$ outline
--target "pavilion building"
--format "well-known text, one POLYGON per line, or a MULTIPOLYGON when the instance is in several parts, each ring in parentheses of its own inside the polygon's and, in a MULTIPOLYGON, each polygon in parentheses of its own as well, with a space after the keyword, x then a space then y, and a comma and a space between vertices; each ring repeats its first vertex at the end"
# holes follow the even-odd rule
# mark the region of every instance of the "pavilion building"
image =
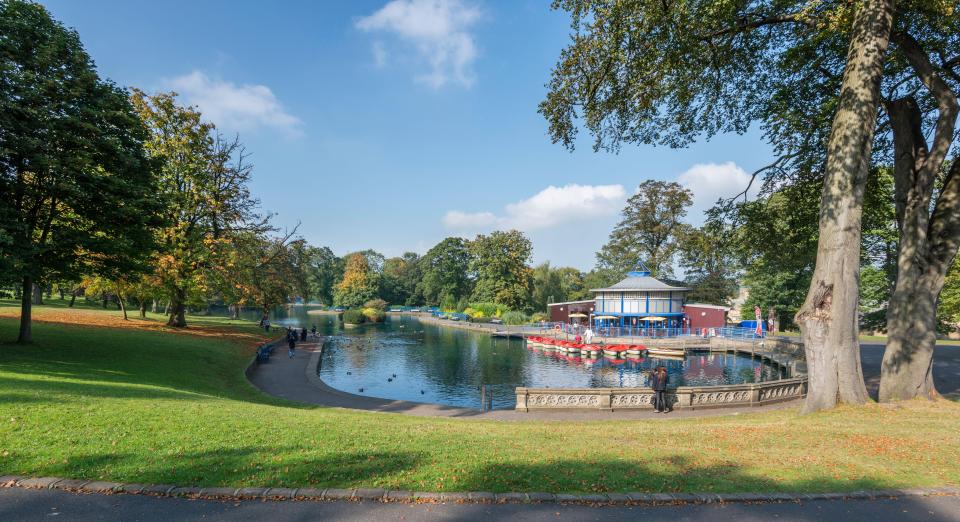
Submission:
POLYGON ((647 327, 660 327, 675 328, 684 326, 684 307, 686 295, 691 289, 684 287, 673 286, 651 276, 651 272, 643 269, 628 273, 625 279, 607 288, 593 289, 595 305, 592 320, 598 326, 647 327))
MULTIPOLYGON (((728 315, 731 309, 725 306, 685 302, 690 288, 672 285, 651 276, 651 272, 641 265, 634 271, 628 273, 625 279, 607 288, 593 289, 594 299, 581 301, 548 303, 549 321, 559 323, 589 325, 602 329, 606 327, 621 327, 642 329, 679 328, 695 332, 704 332, 710 329, 725 327, 729 321, 728 315)), ((676 335, 681 332, 674 331, 669 335, 676 335)))

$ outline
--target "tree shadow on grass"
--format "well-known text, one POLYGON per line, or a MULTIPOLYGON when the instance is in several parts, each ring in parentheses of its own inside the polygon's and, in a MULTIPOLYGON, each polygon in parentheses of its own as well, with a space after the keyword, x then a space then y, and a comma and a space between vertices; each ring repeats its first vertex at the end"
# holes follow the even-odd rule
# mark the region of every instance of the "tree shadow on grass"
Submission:
POLYGON ((44 465, 42 469, 31 470, 25 463, 19 463, 15 455, 9 460, 8 469, 19 469, 31 474, 83 479, 152 484, 172 484, 182 486, 275 487, 382 487, 414 469, 420 461, 418 456, 409 452, 369 451, 343 452, 317 456, 294 455, 294 451, 276 453, 267 448, 248 446, 229 449, 157 455, 150 461, 141 454, 118 453, 72 456, 64 460, 44 465))
POLYGON ((43 465, 42 469, 32 469, 12 455, 6 469, 10 472, 84 479, 187 486, 266 487, 379 487, 391 489, 463 491, 577 493, 675 492, 764 493, 843 492, 896 489, 904 485, 883 477, 867 477, 854 480, 839 480, 825 470, 805 469, 801 478, 775 481, 736 465, 700 464, 685 456, 671 456, 648 463, 635 463, 604 459, 564 460, 538 464, 489 464, 464 470, 440 469, 429 473, 435 477, 416 476, 420 464, 435 466, 411 452, 381 450, 344 452, 321 455, 306 455, 293 449, 276 453, 269 448, 248 446, 230 449, 145 456, 141 454, 116 453, 73 456, 43 465), (422 487, 423 480, 445 476, 447 485, 436 488, 422 487))
MULTIPOLYGON (((503 492, 512 491, 535 492, 613 493, 636 492, 654 493, 665 492, 840 492, 887 489, 899 487, 891 481, 882 477, 847 480, 837 479, 825 470, 811 468, 804 471, 804 477, 790 480, 773 480, 734 464, 701 464, 687 456, 675 455, 645 463, 593 459, 565 460, 539 464, 501 464, 484 467, 474 471, 456 486, 462 490, 503 492)), ((758 452, 758 460, 768 461, 775 456, 758 452)))
MULTIPOLYGON (((151 332, 110 330, 69 327, 59 328, 39 327, 36 333, 37 341, 32 345, 0 345, 0 375, 7 373, 17 377, 6 380, 6 390, 34 392, 53 391, 87 397, 195 399, 199 396, 219 397, 260 404, 280 405, 308 409, 314 406, 285 403, 261 393, 249 384, 243 374, 244 365, 249 361, 246 349, 230 343, 151 332)), ((251 347, 249 357, 254 354, 251 347)))

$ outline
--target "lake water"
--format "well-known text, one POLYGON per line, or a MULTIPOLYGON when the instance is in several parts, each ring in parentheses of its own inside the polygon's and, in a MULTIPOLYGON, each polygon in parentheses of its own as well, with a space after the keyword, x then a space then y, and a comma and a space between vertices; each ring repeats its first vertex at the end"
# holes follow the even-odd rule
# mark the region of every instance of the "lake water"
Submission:
POLYGON ((516 387, 647 387, 649 370, 660 365, 665 366, 670 376, 670 386, 698 386, 758 382, 782 378, 781 370, 747 356, 716 353, 694 352, 681 361, 648 357, 625 360, 567 358, 561 354, 547 354, 528 348, 522 340, 495 339, 485 334, 422 323, 414 317, 390 315, 384 324, 346 328, 332 315, 309 315, 301 307, 278 313, 273 324, 311 327, 316 324, 319 332, 331 337, 321 361, 319 374, 328 385, 349 393, 388 399, 424 402, 471 408, 480 408, 480 384, 488 384, 494 408, 514 408, 516 387))

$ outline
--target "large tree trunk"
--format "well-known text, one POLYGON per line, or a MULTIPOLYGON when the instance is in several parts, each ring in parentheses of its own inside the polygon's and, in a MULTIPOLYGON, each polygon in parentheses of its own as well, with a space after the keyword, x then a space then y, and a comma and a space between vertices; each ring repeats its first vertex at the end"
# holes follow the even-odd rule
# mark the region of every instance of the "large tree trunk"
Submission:
POLYGON ((841 87, 839 103, 834 119, 828 144, 819 221, 819 236, 816 266, 806 300, 796 315, 796 321, 801 329, 808 366, 808 394, 802 411, 806 413, 834 407, 839 402, 863 405, 868 398, 861 370, 858 336, 859 265, 862 205, 879 102, 879 86, 893 18, 893 0, 866 0, 860 3, 856 14, 841 87))
POLYGON ((147 305, 146 300, 140 298, 139 303, 139 315, 141 319, 146 319, 147 309, 147 305))
POLYGON ((34 287, 32 278, 28 276, 23 278, 21 296, 21 309, 20 324, 17 342, 24 344, 32 342, 32 291, 34 287))
POLYGON ((879 399, 883 402, 921 397, 938 398, 933 379, 932 364, 936 338, 937 300, 960 243, 960 163, 955 161, 946 176, 932 215, 931 204, 938 174, 951 146, 959 108, 955 95, 936 73, 919 44, 910 35, 898 34, 895 38, 914 70, 938 101, 939 111, 932 147, 928 147, 922 126, 922 113, 916 101, 911 96, 885 103, 893 131, 895 155, 894 161, 895 205, 900 242, 897 263, 897 278, 888 309, 888 340, 881 368, 879 399))
POLYGON ((77 295, 77 294, 76 290, 71 293, 71 298, 68 307, 72 308, 74 306, 77 295))
POLYGON ((179 287, 176 287, 171 296, 169 315, 167 326, 178 327, 186 327, 187 325, 185 317, 185 306, 186 294, 185 290, 179 287))

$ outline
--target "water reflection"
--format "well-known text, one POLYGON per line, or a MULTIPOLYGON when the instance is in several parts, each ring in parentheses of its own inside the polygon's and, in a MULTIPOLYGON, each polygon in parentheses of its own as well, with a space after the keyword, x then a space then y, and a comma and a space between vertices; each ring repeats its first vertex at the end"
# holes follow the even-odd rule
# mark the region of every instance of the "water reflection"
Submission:
POLYGON ((649 371, 659 365, 665 366, 670 374, 671 386, 695 386, 754 382, 779 378, 779 370, 743 355, 695 353, 684 360, 662 359, 647 357, 619 360, 582 358, 530 348, 521 340, 495 339, 483 334, 420 323, 415 317, 390 315, 384 324, 345 328, 334 316, 309 314, 302 306, 278 311, 271 319, 278 326, 310 327, 316 325, 320 333, 329 337, 330 341, 322 359, 320 375, 329 385, 347 392, 390 399, 426 402, 473 408, 480 408, 480 384, 489 385, 494 408, 514 408, 516 387, 647 387, 649 371))

